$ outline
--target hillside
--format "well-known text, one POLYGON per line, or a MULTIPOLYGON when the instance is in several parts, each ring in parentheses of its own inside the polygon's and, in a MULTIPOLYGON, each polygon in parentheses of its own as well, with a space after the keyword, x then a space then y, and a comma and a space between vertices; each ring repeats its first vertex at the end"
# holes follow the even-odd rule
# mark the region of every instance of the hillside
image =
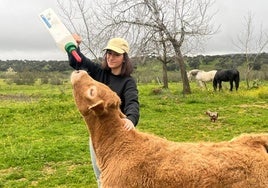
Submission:
MULTIPOLYGON (((56 79, 67 78, 69 74, 73 69, 69 65, 68 61, 56 61, 52 60, 48 61, 20 60, 13 60, 1 61, 0 59, 0 78, 9 78, 6 73, 9 71, 19 73, 19 80, 26 76, 31 82, 41 79, 41 82, 48 82, 49 79, 56 79)), ((245 58, 243 54, 228 54, 230 55, 225 55, 205 56, 201 55, 193 57, 185 57, 184 59, 187 66, 187 70, 198 68, 199 69, 207 70, 220 69, 237 68, 241 73, 241 79, 244 79, 244 72, 246 71, 245 58)), ((152 57, 144 58, 133 57, 132 60, 135 66, 135 71, 133 75, 137 80, 139 82, 147 83, 150 82, 161 82, 162 78, 162 65, 160 61, 156 57, 152 57)), ((251 79, 268 80, 268 53, 262 53, 256 58, 255 63, 252 64, 253 68, 251 75, 251 79)), ((174 58, 170 57, 170 63, 167 64, 168 72, 168 79, 175 82, 180 80, 180 75, 179 66, 174 62, 174 58)), ((252 54, 252 58, 257 55, 252 54)), ((62 81, 56 81, 57 83, 62 81)))

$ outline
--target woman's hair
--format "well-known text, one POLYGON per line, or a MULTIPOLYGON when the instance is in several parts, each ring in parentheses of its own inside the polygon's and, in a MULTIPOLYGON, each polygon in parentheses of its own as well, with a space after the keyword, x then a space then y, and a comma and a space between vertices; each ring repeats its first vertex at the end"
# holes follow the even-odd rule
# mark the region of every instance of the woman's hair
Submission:
MULTIPOLYGON (((133 71, 133 66, 127 53, 124 53, 123 56, 123 60, 120 76, 126 77, 124 76, 130 76, 133 71)), ((104 60, 102 63, 102 68, 105 70, 112 70, 108 67, 107 60, 107 50, 104 55, 103 61, 104 60)))

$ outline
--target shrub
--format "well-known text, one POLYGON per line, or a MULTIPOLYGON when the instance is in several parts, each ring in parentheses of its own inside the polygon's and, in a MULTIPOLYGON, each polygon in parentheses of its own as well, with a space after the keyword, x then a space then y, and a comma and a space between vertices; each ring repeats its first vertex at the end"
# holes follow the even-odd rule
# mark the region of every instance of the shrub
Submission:
POLYGON ((23 72, 19 72, 13 75, 8 76, 6 82, 9 84, 15 83, 17 85, 33 85, 35 83, 36 79, 35 74, 27 71, 23 72))

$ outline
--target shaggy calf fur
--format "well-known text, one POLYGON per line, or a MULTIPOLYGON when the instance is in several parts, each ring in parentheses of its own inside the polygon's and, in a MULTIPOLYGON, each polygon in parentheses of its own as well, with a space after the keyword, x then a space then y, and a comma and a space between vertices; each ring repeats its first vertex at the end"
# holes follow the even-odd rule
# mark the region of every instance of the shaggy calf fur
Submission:
POLYGON ((97 159, 101 172, 101 181, 104 188, 176 188, 181 187, 186 188, 190 187, 209 188, 236 188, 261 188, 268 187, 268 134, 253 134, 243 135, 228 142, 210 143, 177 143, 149 134, 142 133, 137 130, 126 131, 123 126, 124 122, 121 117, 124 117, 119 108, 120 100, 118 96, 106 86, 94 80, 84 71, 74 71, 71 77, 75 102, 87 125, 90 132, 97 159))

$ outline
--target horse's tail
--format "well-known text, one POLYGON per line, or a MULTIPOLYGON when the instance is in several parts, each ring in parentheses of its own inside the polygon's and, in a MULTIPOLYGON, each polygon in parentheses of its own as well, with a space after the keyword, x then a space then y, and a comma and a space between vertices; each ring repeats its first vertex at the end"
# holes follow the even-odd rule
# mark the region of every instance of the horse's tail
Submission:
POLYGON ((240 77, 240 74, 238 70, 236 70, 235 78, 234 81, 235 79, 235 83, 236 91, 239 87, 240 77))
POLYGON ((216 92, 217 86, 217 81, 218 83, 216 73, 213 79, 213 87, 216 92))

